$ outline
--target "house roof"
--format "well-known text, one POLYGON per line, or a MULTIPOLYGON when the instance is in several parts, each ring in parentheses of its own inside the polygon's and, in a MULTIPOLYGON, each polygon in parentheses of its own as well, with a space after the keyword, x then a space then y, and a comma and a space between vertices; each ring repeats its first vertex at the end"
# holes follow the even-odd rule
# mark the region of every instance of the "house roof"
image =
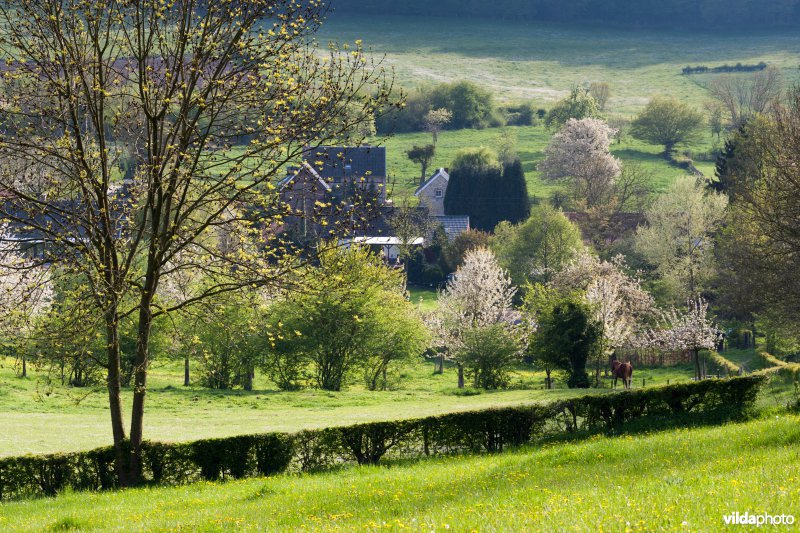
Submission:
POLYGON ((369 245, 379 245, 386 246, 407 244, 410 245, 424 245, 425 239, 421 237, 416 237, 410 242, 406 243, 398 237, 371 237, 367 236, 365 237, 356 237, 350 240, 346 239, 352 242, 369 245))
POLYGON ((448 216, 430 216, 431 220, 442 225, 448 238, 453 238, 470 229, 470 217, 466 215, 450 215, 448 216))
POLYGON ((309 172, 311 176, 319 181, 327 192, 331 192, 331 187, 307 161, 304 160, 300 168, 290 172, 284 179, 279 182, 278 187, 280 191, 285 188, 303 171, 309 172))
POLYGON ((346 147, 339 147, 323 146, 316 148, 308 148, 303 155, 303 159, 316 169, 320 176, 326 179, 342 179, 352 177, 380 177, 385 178, 387 174, 386 155, 386 148, 374 146, 346 147))
MULTIPOLYGON (((615 215, 609 220, 607 232, 607 238, 608 242, 614 242, 630 234, 636 230, 638 226, 645 224, 646 220, 642 213, 628 212, 622 212, 615 215)), ((589 236, 585 230, 587 228, 588 214, 582 213, 565 211, 563 214, 572 222, 579 226, 581 229, 584 240, 589 241, 589 236)))
POLYGON ((434 181, 437 177, 442 176, 445 180, 449 182, 449 174, 444 168, 440 168, 421 185, 417 189, 414 194, 418 195, 434 181))

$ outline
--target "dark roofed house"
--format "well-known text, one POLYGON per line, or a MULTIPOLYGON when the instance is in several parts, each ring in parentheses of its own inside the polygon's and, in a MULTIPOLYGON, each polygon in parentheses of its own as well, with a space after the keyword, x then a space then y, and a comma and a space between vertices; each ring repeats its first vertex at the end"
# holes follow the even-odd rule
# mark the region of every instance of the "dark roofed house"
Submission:
POLYGON ((291 211, 291 215, 286 218, 286 228, 292 230, 300 239, 317 238, 323 236, 320 225, 321 220, 331 216, 331 210, 326 208, 324 214, 320 210, 320 205, 326 205, 332 198, 332 189, 330 184, 320 176, 318 172, 308 163, 304 161, 300 167, 290 168, 286 177, 278 183, 278 189, 282 200, 291 211))
MULTIPOLYGON (((292 234, 299 242, 332 237, 332 229, 344 243, 358 242, 372 247, 390 262, 396 262, 401 246, 410 244, 421 247, 432 238, 431 231, 423 231, 409 243, 403 242, 395 230, 393 220, 398 210, 386 200, 387 167, 385 148, 372 146, 346 147, 327 147, 309 148, 304 152, 302 166, 292 169, 278 185, 280 195, 291 211, 282 230, 292 234), (380 202, 368 202, 357 212, 359 202, 352 197, 359 190, 376 192, 380 202), (320 226, 320 217, 329 223, 320 226)), ((470 229, 469 216, 444 216, 443 202, 449 176, 445 169, 439 169, 417 192, 429 193, 435 202, 424 201, 423 194, 418 194, 420 206, 412 209, 420 219, 420 227, 442 227, 450 240, 470 229)))
POLYGON ((385 147, 369 146, 347 147, 323 146, 315 148, 308 148, 303 155, 304 162, 308 163, 321 177, 331 185, 335 196, 346 199, 358 187, 363 190, 373 191, 384 204, 386 200, 387 170, 385 147))

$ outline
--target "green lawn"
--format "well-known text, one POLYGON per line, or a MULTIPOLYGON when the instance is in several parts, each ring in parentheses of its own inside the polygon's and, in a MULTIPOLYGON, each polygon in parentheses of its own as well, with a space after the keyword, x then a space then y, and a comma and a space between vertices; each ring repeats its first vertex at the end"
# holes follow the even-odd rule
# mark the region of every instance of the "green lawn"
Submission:
POLYGON ((729 348, 722 353, 722 355, 739 366, 744 368, 746 372, 752 372, 765 368, 764 362, 756 355, 756 349, 743 349, 729 348))
POLYGON ((422 287, 409 287, 410 301, 417 306, 417 308, 423 312, 429 312, 438 308, 438 293, 434 289, 422 287))
MULTIPOLYGON (((351 384, 342 392, 307 390, 296 392, 280 392, 260 374, 255 380, 255 391, 214 391, 194 386, 182 387, 182 366, 178 363, 156 363, 152 369, 148 389, 145 422, 145 436, 149 440, 180 441, 273 431, 291 431, 371 421, 417 417, 446 412, 551 400, 609 390, 566 390, 561 379, 554 391, 543 390, 544 374, 522 366, 513 376, 512 389, 503 391, 458 390, 456 370, 448 367, 443 375, 433 375, 433 363, 420 361, 403 369, 393 390, 370 392, 358 383, 351 384)), ((14 376, 10 359, 0 363, 0 436, 0 456, 6 456, 83 450, 111 443, 107 397, 102 388, 77 389, 46 382, 46 373, 31 371, 28 380, 14 376)), ((692 373, 689 367, 635 370, 634 387, 641 387, 643 377, 647 387, 689 378, 692 373)), ((131 397, 130 391, 125 391, 123 397, 127 410, 131 397)))
MULTIPOLYGON (((316 475, 289 475, 219 484, 203 483, 173 488, 132 490, 105 494, 69 494, 53 498, 0 505, 0 529, 11 531, 78 530, 301 530, 375 531, 379 529, 431 531, 723 531, 723 516, 734 512, 790 514, 800 519, 800 416, 782 416, 740 424, 616 437, 599 436, 583 441, 528 448, 496 455, 439 458, 380 467, 357 467, 316 475)), ((735 525, 730 530, 746 530, 735 525)))
POLYGON ((395 70, 398 84, 407 88, 428 84, 464 79, 473 81, 493 91, 498 100, 532 100, 545 108, 567 94, 572 87, 598 81, 610 83, 612 94, 608 106, 609 113, 628 115, 636 114, 654 94, 670 95, 700 107, 708 98, 705 87, 713 75, 682 76, 681 69, 688 65, 754 64, 762 61, 781 69, 789 82, 796 81, 800 75, 797 68, 800 43, 796 32, 771 30, 759 32, 698 32, 659 30, 639 30, 500 20, 416 17, 359 17, 334 13, 323 27, 321 41, 352 42, 360 38, 377 58, 385 58, 385 64, 395 70))

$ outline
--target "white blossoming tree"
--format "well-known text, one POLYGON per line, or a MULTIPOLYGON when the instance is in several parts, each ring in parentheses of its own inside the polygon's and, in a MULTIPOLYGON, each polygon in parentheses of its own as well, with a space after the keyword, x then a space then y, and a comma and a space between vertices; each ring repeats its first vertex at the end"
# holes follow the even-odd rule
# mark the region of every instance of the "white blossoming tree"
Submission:
POLYGON ((468 334, 472 330, 499 324, 513 324, 517 316, 513 309, 512 303, 516 290, 512 285, 509 275, 500 267, 493 253, 485 248, 479 248, 467 253, 463 264, 439 295, 439 310, 429 322, 444 356, 457 364, 459 372, 459 389, 464 386, 463 365, 458 356, 468 334))
POLYGON ((570 119, 559 132, 555 134, 545 152, 545 159, 537 166, 545 179, 553 181, 566 180, 576 200, 584 201, 588 209, 603 203, 613 190, 615 181, 621 172, 620 162, 608 151, 616 131, 600 119, 586 118, 581 120, 570 119))
POLYGON ((601 330, 600 347, 595 357, 596 369, 596 379, 599 379, 601 361, 612 354, 618 348, 627 344, 639 333, 645 322, 653 313, 654 304, 652 296, 641 288, 641 281, 637 278, 625 273, 626 266, 623 258, 619 255, 610 261, 604 261, 586 252, 580 254, 566 267, 553 278, 553 286, 562 292, 577 291, 581 293, 593 312, 595 321, 599 324, 601 330))
POLYGON ((713 320, 708 317, 708 303, 702 298, 687 300, 687 308, 686 312, 680 312, 674 308, 662 313, 662 327, 656 330, 651 330, 642 338, 642 344, 668 349, 679 350, 690 350, 693 355, 696 379, 703 379, 705 370, 701 367, 699 352, 704 349, 713 350, 721 339, 722 333, 713 320))

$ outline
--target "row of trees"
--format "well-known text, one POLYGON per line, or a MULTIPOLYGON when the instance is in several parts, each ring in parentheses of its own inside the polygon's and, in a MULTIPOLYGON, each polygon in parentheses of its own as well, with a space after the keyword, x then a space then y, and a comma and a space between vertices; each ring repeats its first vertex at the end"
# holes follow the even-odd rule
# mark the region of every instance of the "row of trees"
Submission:
MULTIPOLYGON (((607 82, 593 82, 583 87, 575 87, 568 96, 548 110, 537 108, 530 102, 496 106, 491 93, 468 81, 461 81, 449 84, 441 84, 432 88, 419 88, 408 95, 402 109, 379 115, 376 121, 377 132, 383 134, 426 131, 432 134, 432 143, 426 146, 435 150, 438 133, 445 129, 482 128, 504 126, 522 126, 537 125, 541 119, 548 128, 559 127, 571 118, 595 117, 604 112, 612 91, 607 82)), ((417 151, 423 147, 414 147, 417 151)), ((417 160, 409 154, 410 159, 417 160)))
MULTIPOLYGON (((253 289, 209 298, 199 304, 170 314, 154 323, 151 341, 152 356, 162 359, 183 359, 185 366, 184 385, 190 385, 190 367, 197 367, 194 382, 207 388, 252 390, 255 370, 259 369, 282 390, 295 390, 308 386, 337 391, 347 382, 361 381, 371 390, 386 389, 400 367, 423 353, 427 345, 427 332, 417 312, 406 296, 404 272, 387 267, 380 257, 358 247, 344 249, 328 245, 319 253, 317 264, 305 267, 299 280, 303 285, 302 293, 253 289)), ((58 284, 29 282, 25 285, 43 293, 28 305, 4 314, 6 326, 25 327, 25 335, 15 334, 13 346, 21 360, 61 373, 63 382, 79 388, 103 382, 102 324, 87 312, 76 316, 74 305, 65 305, 79 297, 80 280, 65 287, 62 279, 58 284)), ((122 385, 131 385, 136 347, 133 321, 126 320, 121 327, 122 385)), ((169 298, 188 288, 170 284, 164 290, 169 298)), ((16 298, 23 296, 18 280, 17 286, 8 286, 9 294, 16 298)), ((195 274, 188 284, 205 284, 209 280, 195 274)))
POLYGON ((639 279, 627 273, 627 266, 621 257, 604 261, 586 252, 578 252, 544 283, 526 282, 520 294, 494 254, 488 248, 477 248, 467 253, 464 263, 440 294, 439 309, 428 317, 436 347, 442 358, 454 361, 459 373, 459 386, 464 387, 465 373, 475 386, 497 388, 507 384, 509 371, 526 356, 545 369, 550 387, 552 370, 563 370, 568 374, 567 384, 571 387, 589 387, 591 382, 599 384, 601 369, 618 348, 633 346, 650 346, 693 353, 698 377, 702 375, 699 350, 715 348, 720 339, 720 331, 707 315, 708 304, 702 299, 689 300, 687 311, 681 313, 674 308, 658 311, 651 295, 643 289, 639 279), (594 379, 590 380, 586 365, 593 366, 594 379), (517 295, 521 305, 513 305, 517 295))
MULTIPOLYGON (((639 343, 674 349, 678 344, 674 337, 654 335, 651 329, 658 323, 653 300, 620 257, 606 262, 586 252, 577 228, 560 212, 545 205, 536 207, 531 217, 521 224, 505 223, 494 236, 471 231, 460 238, 460 258, 456 273, 439 296, 439 310, 426 318, 427 326, 405 294, 403 272, 385 266, 380 258, 357 247, 342 249, 330 246, 320 252, 317 265, 306 266, 296 281, 304 286, 302 292, 253 290, 203 300, 202 304, 174 312, 153 324, 152 349, 160 356, 185 358, 187 386, 191 362, 199 363, 198 383, 211 388, 252 388, 256 368, 262 370, 280 389, 293 390, 312 385, 326 390, 340 390, 347 382, 362 381, 370 391, 387 388, 402 365, 412 361, 429 347, 458 366, 460 387, 467 376, 476 387, 499 388, 509 384, 509 372, 527 355, 550 373, 554 368, 568 371, 570 386, 588 386, 585 366, 592 363, 597 383, 602 363, 617 349, 639 343), (565 344, 563 335, 575 334, 580 336, 565 344)), ((78 387, 99 379, 102 362, 93 353, 102 348, 101 322, 85 320, 65 326, 66 321, 76 317, 73 308, 62 308, 58 302, 75 298, 74 287, 59 287, 43 306, 30 336, 40 341, 25 347, 34 362, 69 368, 70 382, 78 387), (57 343, 49 332, 56 328, 63 332, 57 343)), ((181 284, 168 284, 163 295, 169 299, 208 282, 199 274, 181 284)), ((123 372, 129 383, 136 360, 124 357, 123 372)), ((123 356, 135 355, 135 342, 123 341, 123 356)), ((133 322, 125 323, 122 339, 134 339, 133 322)), ((666 321, 674 325, 683 317, 673 312, 666 321)))

